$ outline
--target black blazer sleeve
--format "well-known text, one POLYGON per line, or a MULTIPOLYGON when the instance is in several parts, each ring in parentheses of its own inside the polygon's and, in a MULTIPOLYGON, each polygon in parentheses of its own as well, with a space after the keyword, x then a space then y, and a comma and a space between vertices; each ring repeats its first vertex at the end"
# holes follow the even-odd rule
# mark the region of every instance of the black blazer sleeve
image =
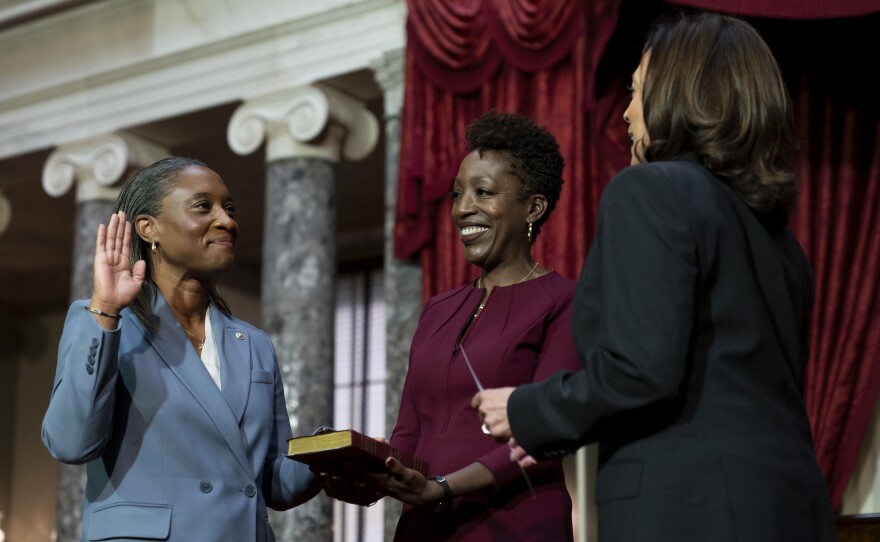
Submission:
POLYGON ((648 167, 626 168, 614 178, 604 192, 599 206, 596 235, 576 292, 574 303, 573 337, 586 369, 573 373, 559 373, 545 382, 518 387, 507 404, 513 434, 528 452, 539 458, 574 452, 582 444, 605 438, 607 431, 619 430, 619 424, 627 424, 627 415, 650 410, 653 405, 676 398, 685 380, 687 354, 694 321, 694 300, 698 273, 695 242, 691 224, 674 186, 661 171, 648 167))

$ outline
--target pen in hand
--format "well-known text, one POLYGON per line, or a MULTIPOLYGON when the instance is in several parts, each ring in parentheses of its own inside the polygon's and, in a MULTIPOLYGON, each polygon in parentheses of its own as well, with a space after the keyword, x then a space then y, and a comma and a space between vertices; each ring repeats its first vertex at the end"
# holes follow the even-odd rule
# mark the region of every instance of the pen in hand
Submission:
MULTIPOLYGON (((459 346, 467 366, 479 392, 484 391, 484 388, 475 372, 471 363, 462 345, 459 346)), ((531 494, 533 499, 536 497, 536 493, 530 478, 522 465, 517 461, 515 462, 521 471, 531 494)), ((486 424, 482 423, 482 430, 484 434, 491 434, 486 424)), ((511 441, 508 444, 512 452, 514 450, 515 442, 511 437, 511 441)))

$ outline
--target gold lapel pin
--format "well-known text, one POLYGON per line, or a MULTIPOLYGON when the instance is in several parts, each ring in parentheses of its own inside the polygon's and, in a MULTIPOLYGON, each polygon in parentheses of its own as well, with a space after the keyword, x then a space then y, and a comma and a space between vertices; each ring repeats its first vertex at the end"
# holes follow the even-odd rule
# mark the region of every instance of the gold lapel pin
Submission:
POLYGON ((235 335, 235 337, 239 340, 244 340, 244 334, 240 332, 236 332, 235 335))

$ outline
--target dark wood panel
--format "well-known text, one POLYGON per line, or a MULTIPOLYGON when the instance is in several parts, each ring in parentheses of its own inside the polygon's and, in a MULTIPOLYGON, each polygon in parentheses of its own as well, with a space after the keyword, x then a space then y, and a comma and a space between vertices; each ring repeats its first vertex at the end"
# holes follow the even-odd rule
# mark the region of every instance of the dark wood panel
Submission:
POLYGON ((837 530, 838 534, 838 542, 880 542, 880 514, 867 514, 863 515, 841 516, 836 519, 837 530))

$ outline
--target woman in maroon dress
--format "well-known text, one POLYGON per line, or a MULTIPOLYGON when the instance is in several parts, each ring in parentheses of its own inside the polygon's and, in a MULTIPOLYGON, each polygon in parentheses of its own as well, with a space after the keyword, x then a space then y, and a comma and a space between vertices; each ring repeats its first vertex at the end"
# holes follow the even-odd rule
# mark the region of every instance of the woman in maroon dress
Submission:
POLYGON ((405 503, 394 540, 571 541, 571 504, 560 461, 546 462, 527 469, 529 480, 509 458, 509 448, 483 432, 477 412, 469 405, 479 383, 487 387, 512 386, 542 380, 559 370, 578 370, 580 366, 570 333, 570 314, 575 282, 541 266, 531 255, 531 245, 559 199, 562 182, 563 159, 553 135, 521 115, 488 112, 470 124, 465 132, 469 153, 462 162, 452 190, 452 219, 458 227, 467 260, 480 268, 479 278, 428 301, 414 336, 398 419, 390 443, 429 462, 431 471, 427 478, 389 458, 386 463, 393 474, 384 483, 383 492, 405 503))

